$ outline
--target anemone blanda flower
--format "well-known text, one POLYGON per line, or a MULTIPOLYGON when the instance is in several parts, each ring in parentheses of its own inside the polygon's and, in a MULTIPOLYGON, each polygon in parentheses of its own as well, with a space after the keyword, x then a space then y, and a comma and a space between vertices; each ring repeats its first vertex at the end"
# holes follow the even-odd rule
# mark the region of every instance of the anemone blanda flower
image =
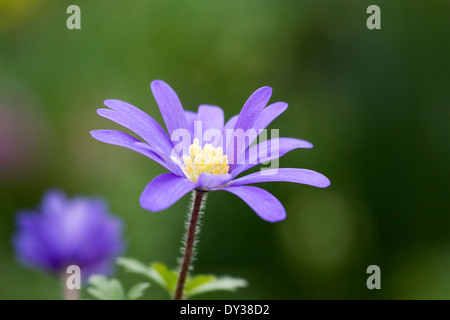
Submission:
POLYGON ((80 267, 82 279, 87 280, 91 274, 110 274, 115 260, 123 251, 124 246, 122 238, 122 224, 120 220, 110 214, 104 201, 98 198, 76 197, 69 199, 62 191, 54 189, 44 193, 40 209, 29 209, 20 211, 16 218, 17 231, 13 238, 13 245, 18 260, 27 266, 57 275, 65 273, 68 266, 75 265, 80 267))
POLYGON ((98 114, 127 128, 143 139, 142 141, 128 134, 114 130, 95 130, 90 132, 95 139, 103 142, 128 148, 144 155, 160 164, 171 172, 157 176, 145 188, 140 198, 141 207, 151 211, 160 211, 168 208, 187 193, 195 189, 206 191, 224 190, 238 196, 245 202, 263 219, 270 222, 282 221, 286 216, 285 210, 277 198, 265 190, 249 184, 272 181, 281 181, 299 183, 323 188, 329 186, 330 182, 325 176, 312 170, 291 168, 269 169, 236 178, 240 174, 258 164, 278 158, 295 148, 312 148, 312 144, 306 141, 293 138, 285 138, 273 139, 251 146, 257 135, 288 108, 286 102, 276 102, 266 107, 273 90, 269 87, 263 87, 255 91, 245 103, 239 115, 233 116, 224 124, 224 112, 220 107, 209 105, 200 105, 197 113, 184 110, 178 97, 171 87, 161 80, 156 80, 151 83, 151 89, 161 113, 169 134, 150 116, 138 108, 120 100, 105 100, 104 104, 111 109, 97 109, 98 114))

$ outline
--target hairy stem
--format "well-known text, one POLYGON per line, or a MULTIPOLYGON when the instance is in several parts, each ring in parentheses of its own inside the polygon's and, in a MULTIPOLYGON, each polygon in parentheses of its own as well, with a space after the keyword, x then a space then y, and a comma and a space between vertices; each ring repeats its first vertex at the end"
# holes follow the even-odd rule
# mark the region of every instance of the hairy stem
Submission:
POLYGON ((192 212, 190 218, 189 226, 187 230, 187 234, 185 246, 184 255, 181 266, 178 280, 176 290, 174 296, 174 300, 180 300, 183 298, 183 294, 186 278, 188 274, 190 267, 191 262, 193 255, 195 240, 196 233, 199 220, 199 216, 201 212, 203 198, 206 196, 206 192, 198 190, 194 190, 195 194, 194 201, 192 208, 192 212))

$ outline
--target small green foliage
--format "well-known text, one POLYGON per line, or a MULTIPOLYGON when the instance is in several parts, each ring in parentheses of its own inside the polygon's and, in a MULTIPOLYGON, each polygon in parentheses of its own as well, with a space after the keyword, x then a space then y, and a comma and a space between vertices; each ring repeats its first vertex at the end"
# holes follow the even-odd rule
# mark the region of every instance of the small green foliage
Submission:
MULTIPOLYGON (((120 281, 114 278, 109 279, 100 275, 93 275, 89 280, 89 285, 87 292, 95 298, 102 300, 135 300, 142 297, 143 293, 151 284, 147 282, 136 283, 126 294, 120 281)), ((164 288, 171 296, 174 294, 179 276, 177 271, 169 269, 166 265, 156 262, 149 265, 135 259, 122 257, 117 259, 117 264, 123 267, 125 271, 138 274, 144 276, 164 288)), ((246 287, 248 284, 246 280, 227 276, 218 277, 214 275, 198 275, 194 276, 187 276, 183 296, 185 299, 196 295, 216 291, 235 291, 239 288, 246 287)))
POLYGON ((125 271, 142 275, 148 278, 156 283, 162 287, 166 287, 166 281, 155 269, 144 263, 136 259, 130 258, 119 257, 116 261, 117 264, 123 267, 125 271))
POLYGON ((163 286, 171 295, 175 292, 178 279, 179 276, 178 273, 173 270, 169 270, 167 266, 161 263, 156 262, 151 264, 151 268, 162 278, 164 282, 164 286, 163 286))
POLYGON ((134 300, 142 296, 144 290, 151 285, 148 283, 139 283, 135 285, 130 289, 126 295, 125 294, 123 287, 119 280, 113 278, 109 279, 104 276, 100 275, 94 275, 90 277, 89 282, 90 286, 86 291, 95 298, 101 300, 134 300))
POLYGON ((214 281, 216 280, 216 277, 212 275, 198 275, 194 277, 188 277, 186 280, 185 286, 185 290, 186 292, 190 292, 196 288, 198 287, 214 281))
MULTIPOLYGON (((237 289, 247 287, 249 283, 245 279, 235 278, 228 276, 223 276, 219 277, 215 277, 211 280, 207 282, 199 283, 189 288, 189 292, 186 288, 186 292, 191 296, 204 293, 216 291, 228 291, 235 292, 237 289)), ((198 276, 193 279, 193 283, 196 279, 198 276)))
MULTIPOLYGON (((117 264, 125 268, 126 271, 142 275, 148 278, 162 287, 172 296, 175 292, 178 279, 178 272, 170 269, 164 264, 155 262, 149 265, 135 259, 122 257, 117 259, 117 264)), ((235 291, 239 288, 242 288, 248 286, 247 280, 226 276, 218 277, 214 275, 197 275, 195 276, 188 276, 186 280, 183 297, 188 298, 198 294, 206 293, 216 291, 235 291)))
POLYGON ((107 279, 106 277, 99 275, 94 275, 90 277, 89 282, 90 286, 87 290, 87 292, 97 299, 102 300, 124 300, 125 296, 124 297, 124 292, 122 284, 116 279, 107 279))
POLYGON ((130 288, 127 294, 127 299, 130 300, 135 300, 139 298, 143 295, 143 293, 150 285, 150 283, 144 282, 143 282, 135 284, 132 288, 130 288))

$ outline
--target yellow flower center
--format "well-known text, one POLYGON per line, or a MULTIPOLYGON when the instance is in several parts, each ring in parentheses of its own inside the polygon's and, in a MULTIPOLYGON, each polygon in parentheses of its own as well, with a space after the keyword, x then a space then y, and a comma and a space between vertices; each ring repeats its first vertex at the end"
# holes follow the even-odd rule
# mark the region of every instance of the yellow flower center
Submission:
POLYGON ((193 143, 189 148, 189 155, 183 155, 182 159, 184 163, 180 166, 187 178, 192 181, 197 183, 198 178, 201 173, 219 174, 227 174, 229 169, 227 156, 223 154, 223 149, 220 147, 214 148, 211 144, 207 144, 202 148, 199 144, 199 140, 196 138, 193 143))

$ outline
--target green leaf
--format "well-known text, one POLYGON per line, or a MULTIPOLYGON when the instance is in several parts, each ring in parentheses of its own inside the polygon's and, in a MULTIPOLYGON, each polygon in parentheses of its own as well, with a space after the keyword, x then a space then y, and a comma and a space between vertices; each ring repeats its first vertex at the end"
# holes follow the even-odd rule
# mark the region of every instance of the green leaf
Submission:
POLYGON ((187 292, 189 292, 197 287, 216 280, 216 276, 212 275, 198 275, 194 277, 189 277, 186 279, 185 290, 187 292))
POLYGON ((142 275, 152 280, 164 288, 166 288, 166 282, 156 270, 150 266, 136 259, 130 258, 119 257, 116 261, 117 264, 124 267, 125 271, 142 275))
MULTIPOLYGON (((179 275, 176 271, 170 269, 164 264, 156 262, 148 265, 135 259, 122 257, 117 259, 117 264, 121 265, 126 271, 136 273, 145 276, 162 287, 171 295, 173 295, 175 291, 179 275)), ((245 279, 235 278, 229 276, 217 277, 213 275, 199 275, 195 276, 187 276, 183 295, 185 299, 191 296, 214 291, 235 291, 239 288, 247 287, 248 283, 245 279)))
POLYGON ((175 271, 171 270, 169 270, 167 266, 161 263, 152 263, 151 266, 153 269, 160 277, 165 282, 165 286, 164 286, 169 293, 172 294, 175 292, 176 286, 178 279, 178 275, 175 271))
POLYGON ((150 285, 150 283, 146 282, 141 282, 143 283, 138 283, 133 286, 128 292, 127 295, 127 299, 130 300, 135 300, 139 298, 143 295, 143 293, 150 285))
POLYGON ((166 290, 169 294, 173 294, 175 290, 177 281, 178 279, 178 275, 175 271, 169 270, 167 266, 161 263, 156 262, 148 265, 138 260, 131 258, 125 258, 121 257, 117 259, 116 263, 121 266, 125 268, 126 271, 142 275, 148 278, 156 283, 166 290))
POLYGON ((235 278, 228 276, 222 276, 215 279, 211 281, 206 281, 202 283, 199 280, 199 285, 191 287, 189 291, 185 290, 185 296, 188 297, 209 292, 218 291, 230 291, 234 292, 239 288, 243 288, 248 286, 248 282, 245 279, 235 278))
POLYGON ((94 275, 90 277, 89 282, 90 286, 87 290, 87 292, 97 299, 104 300, 125 300, 124 292, 123 288, 121 284, 118 280, 113 278, 109 279, 101 275, 94 275))
POLYGON ((119 257, 116 261, 117 264, 125 268, 126 271, 129 272, 140 274, 145 276, 149 276, 150 268, 151 267, 142 262, 136 259, 131 258, 119 257))

